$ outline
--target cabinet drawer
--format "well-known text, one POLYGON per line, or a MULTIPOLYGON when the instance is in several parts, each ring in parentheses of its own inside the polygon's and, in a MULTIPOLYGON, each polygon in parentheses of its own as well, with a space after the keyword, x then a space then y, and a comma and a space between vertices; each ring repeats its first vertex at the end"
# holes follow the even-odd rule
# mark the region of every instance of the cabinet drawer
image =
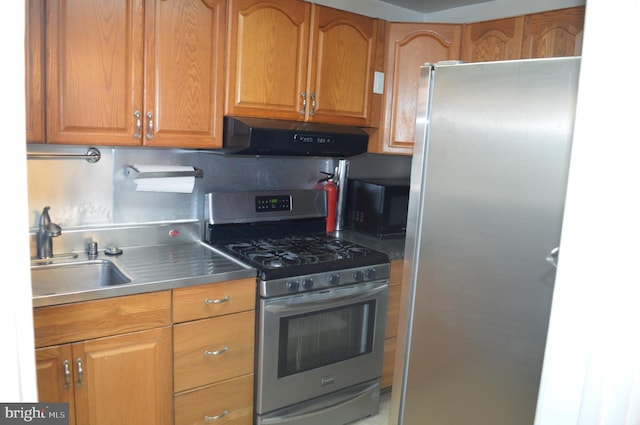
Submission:
POLYGON ((255 278, 242 279, 175 289, 173 291, 173 322, 175 323, 211 317, 255 309, 256 282, 255 278))
POLYGON ((222 415, 219 422, 230 425, 251 425, 253 421, 253 373, 192 391, 176 395, 174 399, 175 409, 175 425, 188 425, 212 423, 215 417, 222 415))
POLYGON ((174 325, 174 391, 177 392, 246 374, 253 373, 254 356, 255 311, 249 311, 240 313, 186 323, 174 325))
POLYGON ((34 321, 35 347, 41 347, 90 339, 171 325, 170 318, 171 305, 170 290, 152 293, 126 296, 47 307, 43 307, 34 309, 34 321))

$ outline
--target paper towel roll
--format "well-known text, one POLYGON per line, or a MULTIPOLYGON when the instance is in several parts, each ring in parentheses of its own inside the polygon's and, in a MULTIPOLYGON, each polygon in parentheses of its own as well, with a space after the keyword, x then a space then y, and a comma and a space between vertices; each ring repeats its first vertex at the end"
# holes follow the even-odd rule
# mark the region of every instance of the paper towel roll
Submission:
MULTIPOLYGON (((161 192, 184 193, 192 193, 195 185, 195 176, 180 177, 143 178, 135 179, 136 191, 141 192, 161 192)), ((134 165, 135 169, 141 173, 172 172, 193 172, 194 168, 190 166, 153 165, 134 165)))

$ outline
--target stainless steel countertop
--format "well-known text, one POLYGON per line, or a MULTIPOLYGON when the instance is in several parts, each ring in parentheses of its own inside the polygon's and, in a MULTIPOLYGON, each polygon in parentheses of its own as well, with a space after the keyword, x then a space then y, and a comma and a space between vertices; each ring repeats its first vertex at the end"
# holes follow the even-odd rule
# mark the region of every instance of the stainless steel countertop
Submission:
MULTIPOLYGON (((85 289, 79 289, 87 286, 78 284, 78 290, 47 294, 45 288, 33 288, 33 307, 39 307, 144 293, 229 280, 256 277, 256 270, 221 252, 201 241, 202 230, 200 221, 127 226, 118 226, 89 229, 84 228, 64 230, 61 237, 55 239, 53 252, 73 252, 78 254, 78 258, 71 260, 55 260, 56 263, 86 261, 90 259, 85 251, 87 241, 96 241, 100 247, 98 260, 110 260, 131 278, 131 283, 85 289), (122 255, 112 256, 105 255, 103 248, 111 246, 121 247, 123 251, 122 255)), ((402 259, 404 252, 404 238, 378 239, 352 230, 344 230, 333 233, 339 237, 387 253, 391 260, 402 259)), ((32 231, 32 246, 36 242, 32 231)))
MULTIPOLYGON (((88 290, 70 291, 52 294, 42 294, 42 288, 34 288, 33 306, 38 307, 150 292, 201 284, 212 283, 229 280, 256 277, 256 270, 237 261, 201 242, 190 242, 181 244, 171 244, 123 248, 123 254, 116 256, 108 256, 100 249, 98 258, 112 261, 127 274, 131 277, 132 283, 95 288, 88 290)), ((75 262, 89 260, 87 253, 79 253, 76 259, 56 262, 75 262)))
POLYGON ((344 229, 333 233, 335 236, 367 247, 387 254, 391 261, 395 260, 404 259, 405 236, 384 239, 380 239, 363 233, 348 229, 344 229))

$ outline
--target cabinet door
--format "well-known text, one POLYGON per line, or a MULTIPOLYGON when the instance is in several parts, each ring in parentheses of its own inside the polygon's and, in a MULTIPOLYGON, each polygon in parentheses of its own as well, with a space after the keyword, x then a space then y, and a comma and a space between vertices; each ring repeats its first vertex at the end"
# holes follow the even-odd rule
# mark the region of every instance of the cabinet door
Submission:
POLYGON ((312 12, 311 47, 309 67, 309 77, 306 112, 308 121, 365 126, 369 126, 371 95, 372 95, 375 52, 377 41, 377 20, 368 17, 321 6, 313 5, 312 12))
POLYGON ((462 30, 462 25, 454 24, 432 24, 392 23, 387 26, 387 54, 385 62, 385 117, 382 145, 378 151, 392 153, 412 154, 415 133, 416 115, 416 98, 419 80, 419 67, 425 63, 434 63, 445 60, 460 59, 460 53, 462 30))
POLYGON ((69 425, 75 425, 75 418, 74 389, 75 383, 74 364, 72 353, 71 344, 36 349, 36 369, 38 393, 38 401, 44 403, 51 402, 69 403, 69 425))
POLYGON ((73 345, 73 359, 81 359, 83 365, 76 372, 76 416, 79 424, 87 425, 140 424, 151 424, 172 425, 171 360, 171 327, 166 327, 141 332, 81 342, 73 345))
POLYGON ((135 111, 141 111, 143 88, 143 0, 48 0, 46 29, 47 63, 46 93, 47 97, 47 139, 49 143, 129 145, 141 144, 140 139, 133 138, 136 131, 135 111))
POLYGON ((469 24, 464 24, 462 51, 463 60, 470 62, 478 62, 508 60, 519 59, 521 55, 522 41, 522 35, 524 16, 517 16, 519 17, 500 19, 469 24))
POLYGON ((305 117, 300 114, 302 107, 302 96, 305 89, 308 54, 310 7, 309 3, 296 0, 230 0, 228 4, 229 9, 226 68, 227 72, 225 113, 229 115, 249 116, 295 120, 301 120, 305 117))
POLYGON ((570 56, 577 56, 581 54, 582 41, 584 22, 584 7, 571 8, 528 15, 525 18, 522 58, 540 58, 570 56))
POLYGON ((197 0, 165 1, 147 0, 145 12, 146 37, 145 78, 145 100, 143 132, 144 145, 214 148, 222 146, 223 70, 225 19, 225 0, 197 0))
POLYGON ((25 88, 26 110, 26 141, 40 143, 45 142, 44 119, 44 56, 44 0, 27 0, 25 14, 25 88))

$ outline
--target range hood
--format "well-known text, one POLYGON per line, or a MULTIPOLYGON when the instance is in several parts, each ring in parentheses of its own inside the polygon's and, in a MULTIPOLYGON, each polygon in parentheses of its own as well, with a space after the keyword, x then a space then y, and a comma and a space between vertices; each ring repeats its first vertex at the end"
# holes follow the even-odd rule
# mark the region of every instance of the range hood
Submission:
POLYGON ((347 157, 367 152, 368 135, 362 128, 315 123, 309 123, 292 121, 226 116, 224 120, 223 152, 229 154, 259 155, 302 156, 316 156, 347 157))

